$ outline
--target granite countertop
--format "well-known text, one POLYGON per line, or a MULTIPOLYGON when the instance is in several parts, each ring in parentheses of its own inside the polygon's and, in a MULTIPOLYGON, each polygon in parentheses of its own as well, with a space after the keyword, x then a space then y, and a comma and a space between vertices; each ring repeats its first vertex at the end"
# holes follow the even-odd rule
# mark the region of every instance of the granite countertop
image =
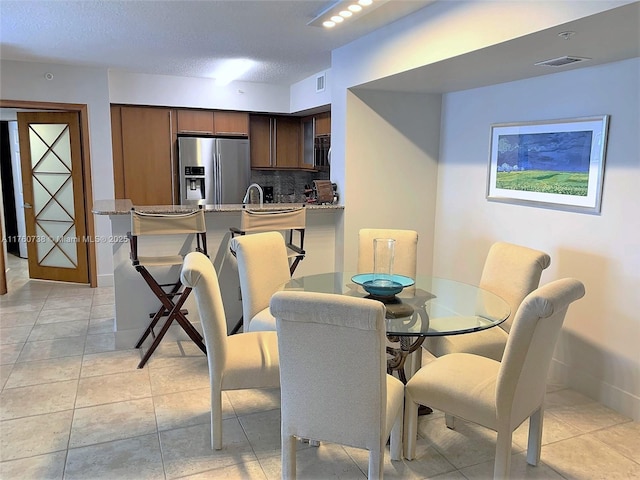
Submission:
MULTIPOLYGON (((328 204, 284 203, 263 204, 261 208, 258 204, 250 204, 246 205, 240 204, 203 205, 205 212, 239 212, 246 208, 248 209, 257 208, 265 210, 270 210, 291 209, 304 207, 310 210, 340 210, 344 209, 344 205, 328 204)), ((93 206, 92 213, 99 215, 110 215, 129 214, 131 210, 134 206, 130 200, 126 199, 111 199, 109 200, 95 200, 93 206)), ((164 213, 189 212, 194 210, 197 206, 177 205, 153 205, 151 206, 135 206, 136 210, 145 213, 164 213)))

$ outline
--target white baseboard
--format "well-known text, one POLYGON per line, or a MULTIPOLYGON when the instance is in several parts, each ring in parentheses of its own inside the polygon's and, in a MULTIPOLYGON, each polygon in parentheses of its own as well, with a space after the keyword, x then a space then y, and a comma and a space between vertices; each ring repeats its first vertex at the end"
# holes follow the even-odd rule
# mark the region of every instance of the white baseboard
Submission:
POLYGON ((568 387, 593 399, 598 402, 636 421, 640 421, 640 399, 630 392, 625 392, 614 386, 606 383, 596 378, 588 373, 554 359, 550 367, 548 382, 550 383, 566 385, 568 387))
POLYGON ((114 276, 112 273, 110 274, 97 275, 97 281, 98 287, 110 287, 114 286, 114 276))

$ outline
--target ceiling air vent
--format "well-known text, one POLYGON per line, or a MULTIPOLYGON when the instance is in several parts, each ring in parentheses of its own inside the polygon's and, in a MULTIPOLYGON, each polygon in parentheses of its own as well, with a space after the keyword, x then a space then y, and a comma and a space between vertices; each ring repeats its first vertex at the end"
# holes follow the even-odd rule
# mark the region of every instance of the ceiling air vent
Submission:
POLYGON ((322 75, 316 77, 316 93, 323 92, 325 89, 326 83, 326 74, 322 74, 322 75))
POLYGON ((577 57, 573 56, 564 56, 558 58, 542 61, 534 64, 537 66, 542 66, 559 67, 580 62, 590 60, 590 58, 577 57))

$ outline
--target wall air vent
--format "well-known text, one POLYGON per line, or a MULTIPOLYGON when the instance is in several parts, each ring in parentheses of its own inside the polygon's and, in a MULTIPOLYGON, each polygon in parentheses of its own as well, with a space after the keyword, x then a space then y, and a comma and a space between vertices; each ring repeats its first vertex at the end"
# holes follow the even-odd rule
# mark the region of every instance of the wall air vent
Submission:
POLYGON ((580 62, 587 61, 591 59, 589 58, 570 56, 564 56, 558 58, 542 61, 534 64, 537 66, 542 66, 559 67, 580 62))
POLYGON ((316 93, 322 92, 325 91, 326 83, 326 74, 322 74, 322 75, 316 77, 316 93))

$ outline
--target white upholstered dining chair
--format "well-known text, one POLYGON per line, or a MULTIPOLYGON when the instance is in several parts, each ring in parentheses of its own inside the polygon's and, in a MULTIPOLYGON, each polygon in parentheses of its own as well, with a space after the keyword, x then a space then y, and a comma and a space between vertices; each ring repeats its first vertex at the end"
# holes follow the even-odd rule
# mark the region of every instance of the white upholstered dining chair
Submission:
POLYGON ((293 479, 296 475, 296 437, 336 443, 369 450, 368 479, 382 479, 385 444, 391 433, 390 455, 392 460, 400 460, 402 455, 403 384, 397 379, 387 374, 385 347, 385 308, 382 303, 366 299, 341 295, 304 292, 281 291, 273 295, 270 308, 276 318, 280 359, 281 395, 282 479, 293 479))
POLYGON ((497 242, 492 245, 486 258, 479 286, 501 297, 509 304, 511 311, 509 318, 498 327, 462 335, 432 337, 428 337, 423 345, 430 353, 437 357, 450 353, 458 353, 463 352, 476 354, 499 361, 502 358, 514 317, 523 299, 538 287, 542 273, 550 264, 550 256, 544 252, 526 247, 505 242, 497 242))
POLYGON ((231 248, 236 254, 242 301, 244 331, 267 331, 276 329, 276 322, 269 309, 269 302, 272 296, 282 285, 291 279, 287 250, 283 236, 279 232, 273 231, 234 237, 231 241, 231 248))
POLYGON ((529 428, 527 462, 534 466, 539 462, 542 437, 544 400, 546 389, 546 379, 557 339, 560 333, 569 304, 585 295, 584 285, 577 280, 568 278, 555 281, 538 288, 524 299, 515 315, 501 362, 481 356, 467 353, 454 353, 445 355, 426 364, 408 381, 405 391, 406 400, 405 423, 405 457, 410 460, 415 458, 418 406, 422 404, 446 412, 447 427, 454 428, 453 418, 458 417, 497 431, 496 451, 494 466, 494 479, 504 479, 509 477, 513 431, 528 418, 529 428))
MULTIPOLYGON (((359 230, 358 258, 357 273, 369 273, 374 271, 374 252, 373 241, 377 238, 391 238, 395 240, 395 252, 392 273, 415 279, 417 272, 417 254, 418 234, 415 230, 397 229, 365 228, 359 230)), ((421 366, 421 349, 409 356, 405 369, 405 375, 409 376, 421 366)), ((398 343, 387 340, 387 345, 391 348, 398 348, 398 343)), ((411 287, 404 290, 404 294, 415 293, 415 289, 411 287)))
POLYGON ((189 253, 185 258, 181 274, 182 283, 192 289, 195 294, 205 341, 210 379, 211 399, 211 437, 212 447, 218 450, 222 448, 222 391, 255 388, 274 388, 279 386, 279 359, 276 331, 243 333, 228 336, 225 313, 216 272, 209 258, 199 252, 189 253))
POLYGON ((415 279, 417 266, 417 249, 418 235, 416 231, 412 230, 390 229, 380 229, 367 228, 359 230, 358 263, 357 269, 359 273, 368 273, 373 272, 374 251, 373 246, 373 240, 376 238, 393 238, 395 241, 395 255, 393 267, 393 273, 409 277, 415 279))

